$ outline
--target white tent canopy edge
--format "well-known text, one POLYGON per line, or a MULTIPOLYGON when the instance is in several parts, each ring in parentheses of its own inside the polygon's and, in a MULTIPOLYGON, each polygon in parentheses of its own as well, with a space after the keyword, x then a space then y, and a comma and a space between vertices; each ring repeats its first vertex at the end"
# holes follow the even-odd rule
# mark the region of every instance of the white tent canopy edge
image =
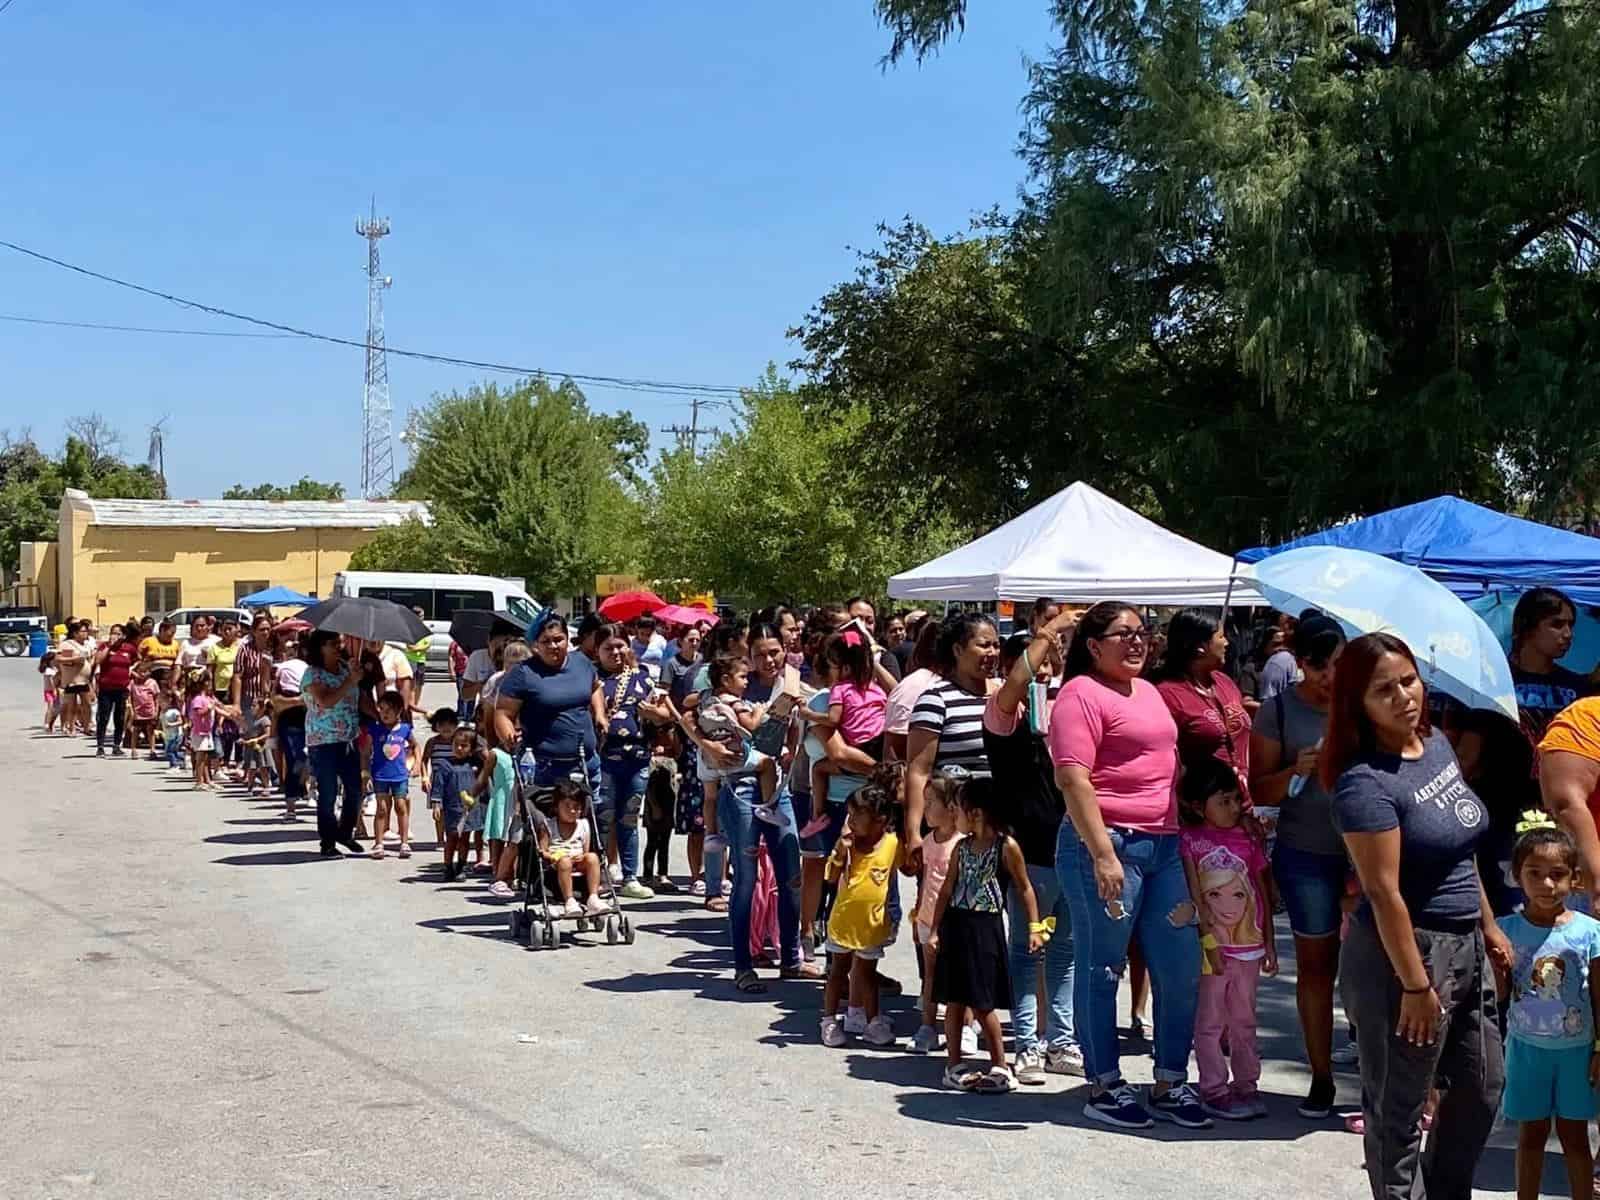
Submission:
POLYGON ((1080 480, 975 541, 889 579, 889 595, 897 599, 931 601, 1031 600, 1042 596, 1068 603, 1087 603, 1109 599, 1154 606, 1197 606, 1248 605, 1265 603, 1247 578, 1236 578, 1232 559, 1161 527, 1080 480))

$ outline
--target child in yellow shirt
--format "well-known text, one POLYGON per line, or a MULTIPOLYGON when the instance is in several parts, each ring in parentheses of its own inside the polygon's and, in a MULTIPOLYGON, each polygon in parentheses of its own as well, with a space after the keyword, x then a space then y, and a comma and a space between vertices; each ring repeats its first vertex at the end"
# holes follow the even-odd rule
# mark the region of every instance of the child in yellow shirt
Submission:
POLYGON ((863 1009, 867 1019, 863 1038, 874 1046, 891 1046, 895 1039, 891 1021, 880 1013, 876 968, 892 939, 893 931, 887 910, 890 885, 902 862, 900 772, 882 770, 849 797, 846 826, 826 863, 825 878, 838 886, 828 922, 826 948, 831 958, 821 1019, 821 1040, 826 1047, 845 1046, 848 1037, 837 1012, 847 992, 851 1007, 863 1009))

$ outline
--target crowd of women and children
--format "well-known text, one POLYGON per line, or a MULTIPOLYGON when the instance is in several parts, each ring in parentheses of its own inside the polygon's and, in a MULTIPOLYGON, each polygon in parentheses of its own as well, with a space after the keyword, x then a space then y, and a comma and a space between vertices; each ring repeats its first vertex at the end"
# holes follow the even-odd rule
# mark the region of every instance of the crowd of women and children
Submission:
POLYGON ((371 857, 411 855, 411 778, 420 774, 447 878, 479 869, 493 897, 510 900, 530 861, 551 872, 555 917, 609 913, 605 872, 629 900, 669 890, 670 839, 686 836, 687 893, 728 919, 736 989, 763 992, 762 967, 787 980, 821 980, 820 1043, 893 1045, 898 1033, 878 999, 901 986, 880 971, 888 946, 909 936, 923 981, 912 1052, 945 1052, 944 1085, 983 1094, 1042 1084, 1049 1073, 1085 1076, 1084 1117, 1123 1130, 1163 1121, 1192 1130, 1265 1116, 1256 1026, 1257 984, 1280 969, 1274 914, 1283 912, 1294 949, 1296 1002, 1311 1085, 1297 1112, 1311 1121, 1335 1117, 1335 1065, 1359 1064, 1362 1105, 1343 1120, 1361 1135, 1374 1197, 1465 1197, 1497 1113, 1519 1124, 1518 1196, 1537 1196, 1547 1135, 1557 1132, 1574 1197, 1592 1195, 1589 1129, 1597 1114, 1600 925, 1587 914, 1600 889, 1600 704, 1589 679, 1558 664, 1571 647, 1576 609, 1559 591, 1538 588, 1518 603, 1510 658, 1521 720, 1457 708, 1425 690, 1410 648, 1385 633, 1354 637, 1314 610, 1233 634, 1254 644, 1240 661, 1213 615, 1181 610, 1154 636, 1136 607, 1107 601, 1081 611, 1038 600, 1026 630, 1002 640, 987 615, 900 613, 881 625, 870 601, 659 630, 647 615, 626 628, 588 615, 573 635, 557 613, 452 660, 456 703, 423 713, 419 655, 258 618, 249 631, 197 621, 188 638, 132 620, 100 639, 81 621, 42 663, 46 728, 94 735, 99 753, 144 752, 190 773, 195 787, 281 788, 288 818, 314 792, 321 854, 366 853, 364 800, 373 814, 371 857), (1153 1086, 1141 1093, 1122 1074, 1117 1013, 1126 980, 1137 1037, 1154 991, 1153 1086), (517 804, 518 782, 554 798, 546 821, 517 804), (1351 1036, 1336 1038, 1336 987, 1351 1036))

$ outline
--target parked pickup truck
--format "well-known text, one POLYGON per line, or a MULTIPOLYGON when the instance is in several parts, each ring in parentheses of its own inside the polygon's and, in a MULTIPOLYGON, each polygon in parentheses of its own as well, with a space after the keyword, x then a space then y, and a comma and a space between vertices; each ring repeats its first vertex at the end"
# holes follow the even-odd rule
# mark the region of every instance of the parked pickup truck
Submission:
POLYGON ((44 631, 48 629, 47 617, 40 608, 25 606, 0 606, 0 654, 9 657, 19 657, 27 653, 30 635, 34 630, 44 631))

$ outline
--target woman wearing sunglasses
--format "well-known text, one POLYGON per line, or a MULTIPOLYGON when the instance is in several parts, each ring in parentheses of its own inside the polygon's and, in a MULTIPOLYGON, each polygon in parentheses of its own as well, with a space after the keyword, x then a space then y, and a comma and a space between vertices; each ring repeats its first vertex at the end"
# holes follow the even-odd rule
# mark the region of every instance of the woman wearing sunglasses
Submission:
POLYGON ((1194 911, 1179 854, 1175 796, 1178 732, 1169 709, 1154 685, 1141 677, 1149 650, 1148 634, 1136 610, 1116 602, 1101 602, 1083 614, 1065 660, 1065 682, 1050 714, 1049 741, 1056 779, 1068 808, 1057 841, 1056 871, 1070 911, 1074 940, 1074 1023, 1092 1093, 1084 1108, 1085 1117, 1118 1128, 1148 1128, 1156 1117, 1190 1129, 1211 1125, 1186 1077, 1192 1042, 1201 952, 1193 924, 1194 911), (1118 987, 1132 938, 1138 938, 1155 989, 1155 1080, 1147 1105, 1123 1079, 1119 1065, 1115 1019, 1118 987))

